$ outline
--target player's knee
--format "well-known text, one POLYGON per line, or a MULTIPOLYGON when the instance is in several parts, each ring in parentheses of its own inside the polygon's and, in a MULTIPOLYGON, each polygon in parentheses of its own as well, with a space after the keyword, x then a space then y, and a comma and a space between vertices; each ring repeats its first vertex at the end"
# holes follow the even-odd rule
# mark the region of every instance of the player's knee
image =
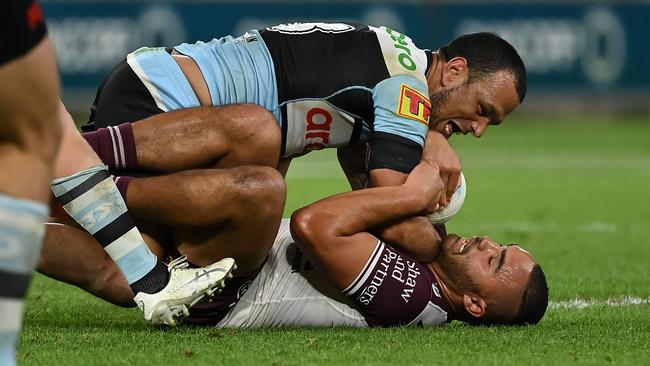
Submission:
POLYGON ((271 135, 271 137, 278 137, 280 133, 279 123, 273 114, 265 108, 259 105, 253 104, 246 104, 239 106, 245 109, 249 124, 253 127, 255 132, 259 135, 271 135))
POLYGON ((281 215, 283 210, 286 197, 286 185, 284 179, 278 171, 269 167, 253 166, 239 167, 239 171, 236 180, 239 193, 238 202, 249 212, 255 215, 260 219, 264 219, 281 215))
POLYGON ((282 138, 280 126, 274 115, 266 109, 258 105, 250 104, 244 104, 233 106, 229 113, 237 120, 231 126, 238 126, 235 128, 230 128, 231 133, 229 134, 231 152, 241 156, 250 164, 262 165, 275 167, 279 158, 282 138))
POLYGON ((263 107, 256 105, 251 105, 253 112, 252 121, 256 135, 256 138, 263 142, 267 147, 269 149, 273 150, 277 149, 278 153, 280 147, 282 135, 281 134, 280 124, 272 113, 263 107))
POLYGON ((58 101, 55 103, 49 102, 44 103, 37 108, 21 108, 16 110, 7 117, 12 123, 8 126, 2 129, 0 136, 2 142, 15 144, 22 150, 27 152, 37 158, 49 162, 53 161, 57 152, 61 138, 62 132, 61 126, 58 120, 58 101))

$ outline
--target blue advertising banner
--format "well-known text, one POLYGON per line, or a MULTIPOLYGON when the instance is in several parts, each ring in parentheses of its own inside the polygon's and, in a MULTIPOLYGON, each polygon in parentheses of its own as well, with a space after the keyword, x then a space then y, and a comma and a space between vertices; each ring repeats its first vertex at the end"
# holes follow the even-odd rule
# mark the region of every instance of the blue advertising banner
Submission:
POLYGON ((510 41, 521 53, 529 72, 529 87, 531 91, 573 90, 577 92, 587 90, 605 93, 625 91, 650 91, 650 73, 646 71, 650 61, 650 54, 645 29, 650 18, 650 2, 589 3, 527 2, 405 2, 271 1, 218 2, 214 1, 153 1, 149 2, 44 0, 43 4, 51 34, 56 44, 65 91, 95 89, 112 66, 129 52, 141 46, 169 46, 231 34, 238 35, 249 29, 296 21, 352 21, 376 25, 386 25, 409 35, 420 47, 435 49, 461 34, 479 31, 494 31, 510 41))

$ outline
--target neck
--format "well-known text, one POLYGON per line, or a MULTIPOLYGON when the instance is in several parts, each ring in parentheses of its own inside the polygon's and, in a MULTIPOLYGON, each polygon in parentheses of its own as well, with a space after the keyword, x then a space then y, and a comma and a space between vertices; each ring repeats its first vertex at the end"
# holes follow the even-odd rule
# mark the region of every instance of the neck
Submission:
POLYGON ((439 270, 435 267, 435 262, 432 262, 427 265, 433 274, 441 288, 449 304, 452 313, 450 318, 456 319, 463 318, 464 311, 462 299, 462 296, 456 293, 448 287, 443 276, 440 275, 439 270))
POLYGON ((432 52, 432 61, 431 66, 428 71, 426 75, 428 89, 430 95, 434 93, 439 87, 442 76, 442 70, 445 62, 442 58, 438 52, 432 52))

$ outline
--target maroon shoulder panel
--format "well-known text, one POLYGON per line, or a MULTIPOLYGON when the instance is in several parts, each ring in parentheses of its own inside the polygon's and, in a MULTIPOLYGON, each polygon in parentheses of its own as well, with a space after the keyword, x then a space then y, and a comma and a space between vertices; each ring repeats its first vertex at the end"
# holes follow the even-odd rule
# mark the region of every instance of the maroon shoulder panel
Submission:
POLYGON ((446 319, 449 306, 436 280, 428 266, 413 259, 381 242, 379 242, 365 267, 354 282, 342 292, 352 298, 370 326, 396 326, 409 324, 420 317, 424 311, 440 311, 440 318, 446 319))

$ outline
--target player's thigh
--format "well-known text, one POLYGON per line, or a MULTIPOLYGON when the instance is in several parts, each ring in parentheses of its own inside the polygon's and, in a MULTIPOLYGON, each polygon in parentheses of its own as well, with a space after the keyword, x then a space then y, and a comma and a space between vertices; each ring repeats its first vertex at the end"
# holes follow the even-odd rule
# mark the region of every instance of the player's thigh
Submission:
POLYGON ((60 128, 57 118, 57 110, 60 97, 60 87, 54 49, 51 42, 48 38, 44 38, 28 53, 1 66, 0 67, 0 114, 4 122, 0 124, 0 140, 7 141, 17 140, 17 142, 39 144, 47 143, 49 139, 58 141, 60 128))

